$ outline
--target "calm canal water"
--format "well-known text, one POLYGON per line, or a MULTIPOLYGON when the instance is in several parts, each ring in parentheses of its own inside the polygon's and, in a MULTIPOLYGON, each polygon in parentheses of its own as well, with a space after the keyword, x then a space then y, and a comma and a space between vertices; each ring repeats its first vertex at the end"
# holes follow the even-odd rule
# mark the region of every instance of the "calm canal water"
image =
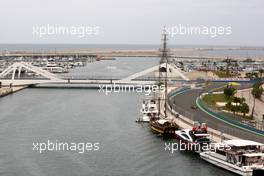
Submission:
MULTIPOLYGON (((110 94, 106 96, 97 90, 83 89, 56 89, 28 88, 17 93, 0 99, 0 175, 7 176, 102 176, 151 176, 156 175, 177 176, 211 176, 234 175, 228 172, 207 163, 200 159, 198 155, 193 154, 189 152, 176 152, 172 154, 164 150, 165 146, 164 142, 178 142, 175 140, 167 141, 151 133, 147 124, 139 124, 135 123, 135 119, 141 115, 139 111, 144 94, 130 93, 110 94), (40 142, 47 142, 47 140, 57 140, 61 142, 76 143, 100 143, 100 149, 96 151, 85 151, 83 154, 76 151, 45 151, 42 153, 33 149, 33 143, 40 142)), ((132 57, 128 59, 118 59, 112 66, 116 67, 117 72, 126 75, 132 70, 144 69, 157 63, 158 59, 143 59, 135 61, 132 57), (137 63, 142 61, 142 65, 137 63), (141 65, 139 68, 135 65, 141 65)), ((97 67, 102 66, 101 73, 106 72, 107 67, 107 63, 93 63, 97 67)), ((89 65, 81 69, 89 71, 93 65, 89 65)))

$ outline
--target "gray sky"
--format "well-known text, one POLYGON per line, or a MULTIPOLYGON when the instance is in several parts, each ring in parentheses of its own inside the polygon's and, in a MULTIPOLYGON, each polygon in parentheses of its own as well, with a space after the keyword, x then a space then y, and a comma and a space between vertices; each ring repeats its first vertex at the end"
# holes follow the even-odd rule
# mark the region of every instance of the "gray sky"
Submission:
POLYGON ((263 21, 264 17, 264 0, 0 0, 1 4, 0 9, 0 43, 76 43, 99 44, 118 44, 122 43, 129 44, 156 44, 160 43, 160 34, 163 26, 177 26, 180 24, 194 26, 232 26, 232 34, 212 38, 206 35, 177 35, 170 39, 170 44, 191 44, 195 45, 199 44, 206 45, 245 45, 264 46, 264 25, 263 21), (75 36, 59 35, 45 36, 41 38, 32 35, 33 26, 48 25, 46 24, 65 26, 100 26, 99 35, 95 36, 88 36, 81 38, 75 36))

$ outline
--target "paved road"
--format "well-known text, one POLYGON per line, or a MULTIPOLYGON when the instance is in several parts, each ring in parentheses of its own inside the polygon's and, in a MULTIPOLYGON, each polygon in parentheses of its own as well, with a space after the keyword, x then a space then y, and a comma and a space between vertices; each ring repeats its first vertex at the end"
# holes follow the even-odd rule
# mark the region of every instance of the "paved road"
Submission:
MULTIPOLYGON (((264 143, 264 137, 259 136, 254 134, 232 126, 216 119, 205 113, 199 109, 192 109, 191 106, 196 104, 195 102, 197 97, 203 92, 203 90, 199 90, 195 89, 197 90, 191 90, 176 96, 172 99, 173 107, 175 110, 184 115, 194 120, 207 123, 209 127, 210 127, 228 134, 244 139, 254 140, 260 142, 264 143)), ((204 91, 206 92, 212 90, 218 90, 215 88, 222 87, 223 87, 224 83, 216 83, 207 87, 204 91)), ((244 84, 237 88, 242 89, 247 88, 251 85, 249 84, 244 84)))

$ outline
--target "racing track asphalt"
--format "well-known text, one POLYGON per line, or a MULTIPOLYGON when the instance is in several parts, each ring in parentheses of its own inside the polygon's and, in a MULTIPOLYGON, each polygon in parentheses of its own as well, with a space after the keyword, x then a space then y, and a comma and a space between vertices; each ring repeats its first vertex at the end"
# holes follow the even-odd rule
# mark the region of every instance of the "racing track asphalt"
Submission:
MULTIPOLYGON (((248 132, 244 130, 234 127, 215 118, 209 115, 198 108, 194 109, 190 106, 196 105, 196 99, 201 93, 205 92, 209 92, 213 90, 217 90, 218 91, 223 90, 224 83, 213 83, 213 84, 202 90, 203 89, 194 89, 185 92, 176 96, 171 100, 172 106, 173 107, 175 111, 179 112, 181 114, 189 114, 191 119, 203 123, 203 122, 207 123, 208 127, 212 128, 237 137, 244 139, 252 140, 264 143, 264 137, 258 135, 253 133, 248 132)), ((244 84, 240 86, 239 85, 238 89, 244 89, 249 87, 253 84, 244 84)))

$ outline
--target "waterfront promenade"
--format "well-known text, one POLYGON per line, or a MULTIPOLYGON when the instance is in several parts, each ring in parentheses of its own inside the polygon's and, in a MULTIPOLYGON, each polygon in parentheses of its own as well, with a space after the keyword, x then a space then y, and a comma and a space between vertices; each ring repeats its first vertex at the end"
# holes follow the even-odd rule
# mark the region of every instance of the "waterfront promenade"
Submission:
POLYGON ((11 87, 13 88, 8 87, 4 87, 0 88, 0 97, 1 97, 14 93, 23 89, 27 87, 25 86, 20 86, 16 87, 11 87))
POLYGON ((12 93, 12 88, 0 88, 0 97, 7 95, 11 93, 12 93))

